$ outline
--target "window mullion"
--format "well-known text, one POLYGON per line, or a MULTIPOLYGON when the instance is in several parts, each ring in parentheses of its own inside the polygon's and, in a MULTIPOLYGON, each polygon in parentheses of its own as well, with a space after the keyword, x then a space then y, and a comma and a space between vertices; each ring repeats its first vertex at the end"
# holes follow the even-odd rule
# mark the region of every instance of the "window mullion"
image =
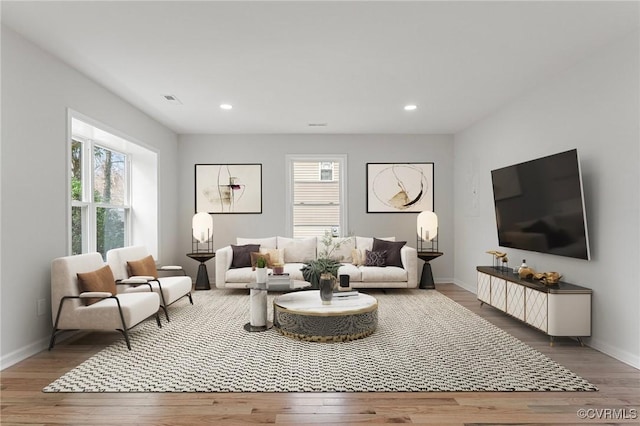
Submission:
POLYGON ((87 227, 86 231, 87 237, 87 248, 89 252, 93 252, 97 251, 97 232, 96 209, 94 201, 94 188, 95 184, 94 179, 94 169, 95 165, 94 150, 94 140, 89 140, 87 144, 88 148, 87 161, 88 166, 87 168, 87 179, 88 185, 86 185, 87 189, 85 196, 88 203, 87 216, 87 227))

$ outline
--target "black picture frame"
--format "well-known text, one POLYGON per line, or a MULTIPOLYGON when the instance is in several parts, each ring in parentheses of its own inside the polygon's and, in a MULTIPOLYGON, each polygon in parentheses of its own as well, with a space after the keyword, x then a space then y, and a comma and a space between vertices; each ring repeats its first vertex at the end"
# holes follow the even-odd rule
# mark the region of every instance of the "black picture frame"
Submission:
POLYGON ((212 214, 262 214, 262 164, 253 163, 243 164, 194 164, 195 212, 206 212, 212 214))
POLYGON ((434 162, 407 162, 405 163, 366 163, 366 203, 367 213, 416 213, 428 210, 433 211, 434 207, 434 162))

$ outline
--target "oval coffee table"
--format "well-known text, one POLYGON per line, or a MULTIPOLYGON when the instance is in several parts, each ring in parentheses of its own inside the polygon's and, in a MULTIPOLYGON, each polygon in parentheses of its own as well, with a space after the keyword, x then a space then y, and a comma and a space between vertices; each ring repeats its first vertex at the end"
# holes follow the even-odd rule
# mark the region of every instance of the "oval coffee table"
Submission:
POLYGON ((323 306, 318 289, 285 294, 277 297, 274 301, 274 319, 273 326, 283 335, 301 340, 321 342, 332 342, 354 340, 368 336, 374 332, 377 326, 377 313, 378 303, 374 297, 361 293, 356 296, 342 297, 333 297, 332 303, 323 306))

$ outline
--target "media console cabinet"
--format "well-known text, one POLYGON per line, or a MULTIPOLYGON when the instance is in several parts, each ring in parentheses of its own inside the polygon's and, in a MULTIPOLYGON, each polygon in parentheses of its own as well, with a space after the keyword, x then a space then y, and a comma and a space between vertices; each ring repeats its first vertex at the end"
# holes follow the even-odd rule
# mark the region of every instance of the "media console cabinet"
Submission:
POLYGON ((522 279, 510 269, 503 271, 501 267, 485 266, 477 266, 477 297, 481 304, 486 303, 527 324, 547 334, 550 338, 550 345, 553 346, 554 337, 565 336, 576 337, 582 346, 583 344, 581 337, 591 336, 591 304, 592 290, 562 281, 552 286, 546 286, 534 280, 528 280, 522 279))

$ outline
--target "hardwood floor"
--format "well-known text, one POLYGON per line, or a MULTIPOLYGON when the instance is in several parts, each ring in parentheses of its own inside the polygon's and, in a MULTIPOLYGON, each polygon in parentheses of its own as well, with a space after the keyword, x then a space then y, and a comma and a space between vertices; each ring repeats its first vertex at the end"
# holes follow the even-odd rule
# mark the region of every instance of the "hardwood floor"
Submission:
POLYGON ((640 371, 588 347, 581 347, 572 339, 557 339, 554 347, 550 347, 547 336, 485 305, 481 307, 474 294, 452 284, 437 285, 438 290, 598 386, 599 392, 523 392, 505 393, 493 392, 407 393, 313 393, 163 394, 153 393, 63 394, 41 393, 43 387, 120 337, 118 333, 88 333, 57 345, 52 352, 44 351, 1 372, 1 424, 65 424, 96 425, 128 424, 145 425, 183 425, 212 424, 239 425, 269 423, 284 424, 318 423, 323 425, 334 424, 400 423, 454 425, 489 424, 640 424, 640 371))

